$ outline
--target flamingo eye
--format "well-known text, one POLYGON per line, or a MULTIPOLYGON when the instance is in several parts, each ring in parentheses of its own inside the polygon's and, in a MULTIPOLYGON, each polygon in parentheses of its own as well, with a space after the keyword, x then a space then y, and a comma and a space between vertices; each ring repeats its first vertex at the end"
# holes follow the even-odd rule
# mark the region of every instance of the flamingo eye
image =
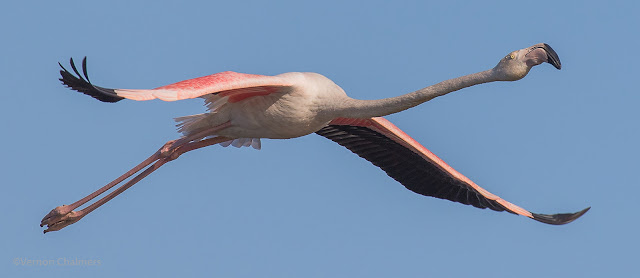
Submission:
POLYGON ((513 53, 509 55, 508 58, 511 59, 515 59, 515 53, 514 55, 513 53))

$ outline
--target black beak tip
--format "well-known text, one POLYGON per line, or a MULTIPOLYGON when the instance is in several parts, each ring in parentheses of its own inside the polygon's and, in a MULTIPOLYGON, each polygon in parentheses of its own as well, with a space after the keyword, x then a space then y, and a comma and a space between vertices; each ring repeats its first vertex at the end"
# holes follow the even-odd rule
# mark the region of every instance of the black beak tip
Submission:
POLYGON ((559 58, 557 54, 548 44, 544 43, 542 48, 544 49, 547 54, 548 58, 548 63, 549 63, 559 70, 561 69, 561 63, 559 58))

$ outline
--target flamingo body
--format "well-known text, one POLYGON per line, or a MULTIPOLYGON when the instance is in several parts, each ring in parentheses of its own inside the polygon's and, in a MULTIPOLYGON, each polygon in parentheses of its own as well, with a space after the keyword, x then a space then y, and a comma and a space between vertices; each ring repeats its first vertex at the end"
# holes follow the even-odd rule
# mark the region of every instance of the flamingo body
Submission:
POLYGON ((179 100, 199 97, 204 98, 210 112, 201 114, 177 118, 182 133, 188 136, 208 127, 217 126, 229 122, 229 127, 211 134, 240 139, 248 138, 288 139, 310 134, 319 130, 336 117, 326 107, 344 100, 347 96, 343 89, 327 78, 317 73, 293 72, 272 76, 255 75, 232 72, 224 72, 183 81, 149 90, 139 90, 117 89, 113 91, 120 97, 135 100, 149 100, 157 98, 167 101, 179 100))
POLYGON ((504 58, 492 69, 448 80, 405 95, 379 100, 359 100, 348 97, 344 90, 321 74, 294 72, 271 76, 227 72, 191 79, 152 89, 110 89, 93 85, 88 78, 85 58, 82 64, 82 76, 71 59, 71 66, 77 77, 62 67, 60 80, 71 88, 105 102, 115 102, 125 99, 142 101, 156 99, 171 101, 194 98, 203 98, 208 108, 206 113, 176 118, 179 131, 185 134, 183 138, 169 142, 155 154, 118 179, 70 206, 62 206, 53 210, 42 220, 41 225, 50 225, 46 231, 58 230, 77 221, 96 208, 122 192, 167 162, 177 158, 182 153, 213 144, 245 146, 261 147, 260 138, 287 139, 316 133, 338 143, 380 168, 408 189, 422 195, 436 197, 474 206, 521 215, 549 224, 566 224, 583 215, 589 208, 575 213, 545 214, 532 213, 489 192, 458 172, 397 127, 382 117, 408 109, 436 97, 467 87, 492 81, 513 81, 523 78, 533 66, 547 62, 560 69, 560 62, 555 51, 545 44, 538 44, 531 47, 512 52, 504 58), (80 212, 73 210, 154 162, 155 163, 123 186, 80 212))

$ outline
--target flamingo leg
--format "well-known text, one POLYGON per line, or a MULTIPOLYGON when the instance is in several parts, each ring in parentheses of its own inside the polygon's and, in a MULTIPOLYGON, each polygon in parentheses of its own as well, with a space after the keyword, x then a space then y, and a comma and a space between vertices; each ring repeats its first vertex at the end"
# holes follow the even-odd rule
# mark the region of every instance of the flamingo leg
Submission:
POLYGON ((191 142, 188 141, 189 136, 181 139, 169 141, 155 153, 144 161, 113 181, 101 188, 85 197, 70 205, 65 205, 57 207, 50 211, 42 220, 40 226, 48 225, 44 233, 59 230, 78 221, 97 208, 106 203, 132 186, 168 162, 176 159, 184 153, 197 149, 227 141, 232 139, 225 137, 217 137, 191 142), (73 210, 107 191, 113 187, 151 164, 152 165, 120 187, 94 203, 79 211, 73 210))

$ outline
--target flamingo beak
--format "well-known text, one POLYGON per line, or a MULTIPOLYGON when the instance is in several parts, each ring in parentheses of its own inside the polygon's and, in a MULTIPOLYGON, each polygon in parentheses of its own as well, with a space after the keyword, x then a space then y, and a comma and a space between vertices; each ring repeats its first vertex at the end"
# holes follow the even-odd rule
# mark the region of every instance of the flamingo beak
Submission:
POLYGON ((544 62, 548 62, 556 68, 561 70, 561 63, 557 54, 548 44, 544 43, 540 43, 533 46, 529 48, 522 50, 527 50, 527 53, 525 55, 525 61, 528 67, 532 67, 540 64, 544 62))
POLYGON ((548 44, 544 43, 537 47, 535 48, 540 48, 544 50, 547 55, 547 62, 549 63, 559 70, 561 69, 561 63, 559 58, 557 54, 548 44))

